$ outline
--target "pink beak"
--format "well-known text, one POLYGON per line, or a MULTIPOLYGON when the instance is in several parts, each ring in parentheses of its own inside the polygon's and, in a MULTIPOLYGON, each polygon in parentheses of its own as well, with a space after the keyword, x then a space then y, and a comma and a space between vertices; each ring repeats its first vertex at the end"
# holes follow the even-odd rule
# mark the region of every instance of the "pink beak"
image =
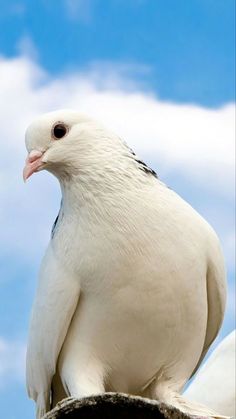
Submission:
POLYGON ((29 154, 26 160, 25 166, 23 170, 23 178, 25 182, 34 172, 36 172, 43 164, 42 160, 43 154, 43 152, 36 150, 32 150, 29 154))

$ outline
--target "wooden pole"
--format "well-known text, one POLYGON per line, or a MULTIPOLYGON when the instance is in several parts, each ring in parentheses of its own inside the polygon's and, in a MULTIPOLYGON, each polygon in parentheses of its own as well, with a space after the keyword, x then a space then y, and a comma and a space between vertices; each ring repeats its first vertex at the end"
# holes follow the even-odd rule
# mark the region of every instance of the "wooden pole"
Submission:
MULTIPOLYGON (((151 400, 135 396, 130 396, 125 394, 115 393, 107 393, 80 399, 68 398, 58 403, 56 407, 45 415, 43 419, 125 419, 189 419, 190 417, 173 407, 151 400)), ((197 419, 196 415, 193 419, 197 419)))

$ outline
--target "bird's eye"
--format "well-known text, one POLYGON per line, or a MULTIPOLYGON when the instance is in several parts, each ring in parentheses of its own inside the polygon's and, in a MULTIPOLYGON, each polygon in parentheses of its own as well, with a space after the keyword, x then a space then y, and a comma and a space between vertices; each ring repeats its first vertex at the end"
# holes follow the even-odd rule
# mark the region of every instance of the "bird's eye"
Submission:
POLYGON ((53 128, 53 136, 55 139, 59 139, 63 138, 66 134, 68 130, 67 126, 61 123, 56 124, 53 128))

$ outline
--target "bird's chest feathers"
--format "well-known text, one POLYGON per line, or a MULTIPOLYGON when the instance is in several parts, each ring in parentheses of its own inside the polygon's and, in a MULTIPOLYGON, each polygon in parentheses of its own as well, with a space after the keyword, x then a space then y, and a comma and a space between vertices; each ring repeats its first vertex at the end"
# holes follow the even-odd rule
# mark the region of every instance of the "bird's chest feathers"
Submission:
POLYGON ((55 230, 51 240, 51 244, 56 258, 67 267, 68 271, 73 271, 80 279, 80 281, 86 281, 86 284, 89 285, 89 281, 94 279, 102 281, 104 277, 108 276, 110 271, 118 271, 120 266, 120 259, 124 250, 124 246, 125 236, 122 231, 104 223, 95 222, 94 220, 86 221, 82 219, 75 220, 73 217, 62 217, 55 230))

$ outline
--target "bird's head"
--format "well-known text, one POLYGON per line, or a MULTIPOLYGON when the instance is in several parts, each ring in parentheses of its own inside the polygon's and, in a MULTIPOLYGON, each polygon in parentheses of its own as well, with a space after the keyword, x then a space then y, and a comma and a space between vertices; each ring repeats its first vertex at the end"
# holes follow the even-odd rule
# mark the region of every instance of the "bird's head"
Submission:
POLYGON ((33 173, 46 169, 51 172, 59 178, 82 174, 88 170, 92 171, 97 165, 105 166, 114 154, 116 149, 121 151, 124 147, 124 143, 118 138, 91 119, 74 111, 66 110, 62 110, 44 114, 32 123, 28 128, 26 132, 26 146, 28 153, 23 173, 24 180, 28 179, 33 173))
POLYGON ((70 191, 72 185, 84 189, 99 192, 107 191, 112 194, 117 191, 136 187, 139 191, 141 183, 151 182, 151 178, 156 177, 155 172, 136 156, 134 152, 117 136, 92 119, 74 111, 66 110, 61 110, 42 115, 30 125, 26 132, 26 146, 28 153, 23 173, 24 181, 34 173, 45 169, 54 174, 59 180, 63 189, 69 183, 70 191))

